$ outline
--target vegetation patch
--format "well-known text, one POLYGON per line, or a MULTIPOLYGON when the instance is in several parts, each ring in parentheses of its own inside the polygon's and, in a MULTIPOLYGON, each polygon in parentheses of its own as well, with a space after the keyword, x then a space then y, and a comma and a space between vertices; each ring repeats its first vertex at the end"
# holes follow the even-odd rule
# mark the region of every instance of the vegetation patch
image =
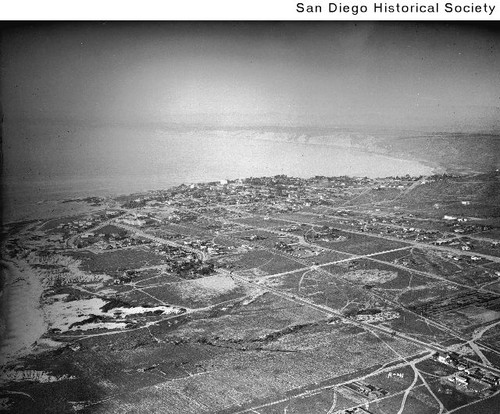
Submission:
POLYGON ((237 285, 233 279, 226 275, 215 274, 217 275, 192 280, 173 283, 163 286, 144 288, 144 292, 148 293, 162 301, 173 305, 194 308, 203 307, 230 300, 242 297, 247 294, 247 289, 237 285))

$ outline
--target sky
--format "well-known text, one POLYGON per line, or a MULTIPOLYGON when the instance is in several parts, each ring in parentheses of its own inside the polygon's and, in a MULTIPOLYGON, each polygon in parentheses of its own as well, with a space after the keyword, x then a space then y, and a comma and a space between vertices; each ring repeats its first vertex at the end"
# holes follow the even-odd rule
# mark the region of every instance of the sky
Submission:
POLYGON ((437 128, 452 123, 488 128, 498 126, 500 99, 500 35, 491 25, 442 23, 320 22, 169 22, 152 23, 100 22, 75 23, 10 24, 2 33, 1 89, 4 121, 47 120, 120 123, 129 122, 201 123, 238 124, 245 123, 343 125, 421 126, 431 124, 437 128))

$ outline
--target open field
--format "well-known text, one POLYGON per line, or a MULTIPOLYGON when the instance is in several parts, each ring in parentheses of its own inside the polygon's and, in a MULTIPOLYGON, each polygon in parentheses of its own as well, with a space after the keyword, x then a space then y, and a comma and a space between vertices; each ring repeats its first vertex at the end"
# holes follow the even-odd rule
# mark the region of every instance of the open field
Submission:
POLYGON ((243 297, 246 293, 246 289, 237 285, 231 278, 225 275, 215 275, 198 279, 185 281, 162 283, 159 285, 151 287, 146 286, 142 288, 144 292, 163 302, 178 306, 192 308, 205 307, 230 300, 243 297))
MULTIPOLYGON (((175 402, 180 405, 182 412, 211 412, 233 408, 251 401, 286 397, 286 393, 312 382, 320 382, 333 377, 345 375, 370 363, 362 354, 356 351, 363 342, 368 341, 381 361, 388 359, 391 353, 382 343, 362 335, 345 338, 344 358, 339 355, 337 351, 325 349, 322 345, 317 346, 314 355, 306 352, 294 353, 257 353, 250 351, 236 353, 232 352, 225 354, 222 361, 218 355, 213 358, 213 371, 192 379, 186 378, 173 383, 166 383, 161 387, 147 387, 134 394, 134 398, 123 397, 119 399, 111 400, 102 407, 107 412, 112 412, 120 406, 125 405, 129 411, 142 407, 152 411, 157 410, 161 406, 170 406, 175 402), (344 363, 345 355, 349 355, 352 362, 349 366, 344 363), (182 403, 177 399, 178 392, 185 397, 182 403), (216 392, 207 384, 218 384, 216 392), (225 366, 238 367, 228 371, 225 366), (291 366, 291 358, 294 362, 291 366)), ((350 402, 344 399, 344 405, 350 402)))
POLYGON ((271 287, 298 294, 320 305, 325 305, 340 312, 345 312, 352 311, 374 302, 366 291, 345 281, 342 277, 332 277, 324 273, 313 270, 306 270, 271 278, 266 279, 263 283, 271 287))
POLYGON ((230 263, 232 270, 241 272, 242 271, 247 275, 263 276, 264 275, 286 272, 301 268, 303 265, 295 261, 291 258, 287 258, 277 254, 266 250, 250 250, 248 252, 232 257, 230 263))
MULTIPOLYGON (((386 240, 370 236, 350 233, 340 230, 339 229, 338 234, 345 237, 346 241, 330 242, 325 242, 320 240, 316 242, 318 245, 342 252, 361 255, 387 251, 407 246, 405 243, 391 240, 386 240)), ((335 226, 335 224, 330 222, 319 222, 320 225, 335 226)))
POLYGON ((146 248, 130 248, 130 249, 114 251, 108 251, 104 253, 76 252, 71 255, 82 262, 81 266, 82 270, 94 273, 98 273, 115 274, 127 270, 138 269, 150 266, 160 265, 165 263, 165 258, 153 252, 146 248))

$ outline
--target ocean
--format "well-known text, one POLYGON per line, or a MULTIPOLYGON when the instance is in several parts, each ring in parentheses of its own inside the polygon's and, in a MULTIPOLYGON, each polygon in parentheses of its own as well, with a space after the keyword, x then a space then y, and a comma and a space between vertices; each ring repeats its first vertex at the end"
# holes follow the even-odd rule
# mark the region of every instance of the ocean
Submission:
POLYGON ((14 220, 31 205, 45 201, 53 202, 59 200, 93 195, 102 196, 116 195, 156 189, 163 189, 183 183, 188 183, 283 174, 305 178, 317 175, 331 176, 348 175, 353 176, 382 177, 407 174, 422 175, 433 173, 431 168, 416 161, 398 159, 347 147, 343 141, 341 146, 308 143, 296 137, 292 140, 285 133, 265 132, 258 130, 186 130, 164 129, 157 127, 54 125, 40 124, 36 125, 8 126, 4 128, 3 214, 5 222, 14 220))

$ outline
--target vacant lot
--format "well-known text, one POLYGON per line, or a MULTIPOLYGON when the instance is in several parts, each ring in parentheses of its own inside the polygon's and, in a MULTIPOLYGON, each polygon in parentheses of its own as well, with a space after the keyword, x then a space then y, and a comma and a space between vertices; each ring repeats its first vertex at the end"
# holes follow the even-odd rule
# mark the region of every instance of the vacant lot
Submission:
POLYGON ((369 192, 360 195, 353 200, 355 205, 376 203, 378 202, 389 201, 394 199, 402 194, 402 190, 395 188, 373 188, 369 192))
POLYGON ((230 264, 235 271, 239 271, 252 270, 249 272, 242 273, 249 276, 262 276, 270 274, 285 272, 301 268, 303 265, 291 259, 282 256, 278 254, 274 254, 265 250, 251 250, 247 252, 239 255, 232 256, 231 259, 230 264))
POLYGON ((145 292, 166 303, 189 308, 197 308, 209 306, 218 303, 245 296, 247 289, 236 284, 233 279, 225 275, 215 275, 193 280, 178 282, 174 282, 164 285, 142 288, 145 292))
POLYGON ((292 233, 287 233, 280 238, 280 234, 268 231, 262 230, 249 230, 233 234, 236 237, 242 240, 242 243, 254 243, 262 246, 268 248, 274 248, 276 244, 280 241, 287 243, 294 243, 298 242, 298 238, 292 233))
POLYGON ((313 323, 326 320, 326 316, 322 313, 280 298, 272 294, 259 294, 254 291, 254 296, 250 296, 235 306, 230 307, 228 311, 217 317, 204 318, 195 320, 172 333, 173 336, 185 339, 191 339, 213 341, 223 341, 229 344, 234 343, 263 340, 269 335, 284 334, 289 327, 313 323))
MULTIPOLYGON (((336 277, 326 273, 313 270, 303 270, 273 278, 269 278, 262 282, 266 285, 290 292, 307 298, 315 303, 327 306, 338 311, 346 312, 351 309, 356 309, 361 305, 369 303, 373 300, 368 296, 368 291, 359 287, 355 286, 343 279, 345 271, 341 268, 337 268, 336 277)), ((331 265, 329 269, 334 268, 331 265)))
MULTIPOLYGON (((344 231, 339 230, 337 234, 346 237, 345 241, 326 242, 319 240, 314 242, 322 247, 326 247, 337 251, 360 255, 376 253, 403 247, 408 246, 408 244, 401 242, 383 239, 378 237, 374 237, 365 235, 349 233, 344 231)), ((329 222, 322 222, 318 224, 332 226, 333 224, 329 222)))
POLYGON ((288 272, 294 270, 304 267, 304 265, 297 262, 292 259, 290 259, 277 255, 276 254, 272 261, 269 261, 263 265, 259 267, 262 271, 268 274, 275 274, 284 272, 288 272))
POLYGON ((355 406, 355 402, 349 399, 332 387, 332 388, 315 392, 291 399, 266 407, 258 409, 258 412, 264 414, 281 414, 284 412, 292 414, 315 413, 327 413, 332 407, 336 410, 340 410, 355 406))
MULTIPOLYGON (((355 281, 355 274, 364 272, 369 275, 373 272, 378 272, 382 275, 389 276, 378 279, 374 279, 371 283, 367 280, 363 284, 363 278, 358 280, 358 284, 373 285, 380 289, 391 291, 399 290, 401 292, 405 290, 418 288, 427 284, 435 282, 435 280, 429 277, 423 276, 402 268, 393 266, 391 264, 378 261, 378 255, 373 259, 361 259, 345 262, 338 265, 350 273, 354 275, 351 279, 355 281)), ((346 274, 348 278, 350 277, 346 274)))
MULTIPOLYGON (((420 384, 411 391, 406 400, 404 406, 406 412, 414 414, 428 414, 433 412, 437 412, 438 408, 437 404, 433 404, 430 396, 426 394, 427 390, 420 384)), ((401 407, 403 397, 403 393, 401 393, 385 399, 369 404, 369 411, 374 414, 397 413, 401 407)))
POLYGON ((140 248, 132 248, 124 250, 110 251, 98 254, 90 252, 75 252, 70 255, 82 262, 81 266, 82 270, 97 273, 115 274, 126 270, 139 269, 143 267, 158 265, 166 263, 163 257, 152 252, 146 248, 142 247, 140 248))
POLYGON ((123 229, 123 228, 112 225, 105 225, 97 230, 96 233, 100 234, 101 233, 106 235, 117 234, 120 236, 125 236, 128 232, 129 231, 123 229))
POLYGON ((327 251, 325 251, 316 256, 311 256, 310 260, 320 265, 323 264, 335 262, 341 260, 347 259, 348 258, 353 256, 349 254, 327 251))
POLYGON ((177 282, 181 282, 185 280, 171 273, 162 273, 158 271, 156 275, 152 275, 148 276, 144 275, 139 278, 135 278, 133 279, 137 286, 144 287, 155 285, 161 285, 173 283, 177 282))
POLYGON ((443 344, 452 339, 455 339, 456 337, 428 323, 423 319, 418 317, 415 315, 404 310, 399 310, 400 316, 399 318, 390 321, 386 323, 391 329, 411 336, 419 340, 425 341, 429 343, 443 344))

